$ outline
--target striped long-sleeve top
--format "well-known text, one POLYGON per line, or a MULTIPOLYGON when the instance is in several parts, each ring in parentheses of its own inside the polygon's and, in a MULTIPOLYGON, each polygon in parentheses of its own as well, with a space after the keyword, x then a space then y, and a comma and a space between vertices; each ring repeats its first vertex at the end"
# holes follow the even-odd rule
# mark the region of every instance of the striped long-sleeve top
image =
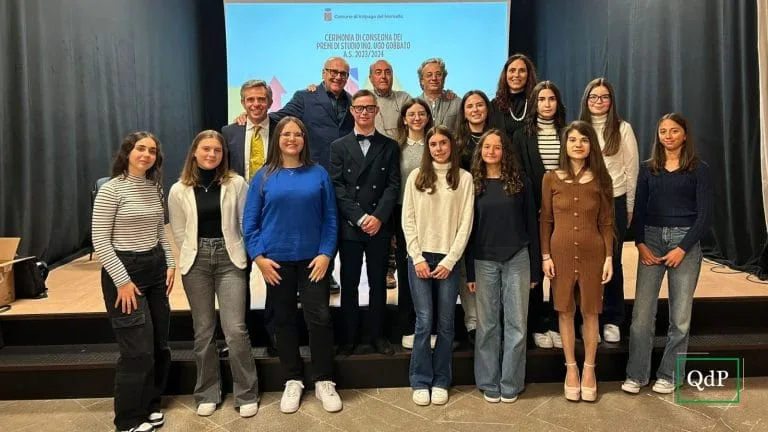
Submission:
POLYGON ((164 224, 164 213, 160 193, 156 184, 145 178, 129 175, 121 175, 110 180, 100 188, 94 204, 92 222, 92 238, 94 250, 105 269, 118 288, 131 281, 130 277, 124 265, 116 255, 116 251, 146 252, 150 250, 160 243, 163 247, 168 267, 174 268, 175 264, 171 248, 166 238, 164 224))

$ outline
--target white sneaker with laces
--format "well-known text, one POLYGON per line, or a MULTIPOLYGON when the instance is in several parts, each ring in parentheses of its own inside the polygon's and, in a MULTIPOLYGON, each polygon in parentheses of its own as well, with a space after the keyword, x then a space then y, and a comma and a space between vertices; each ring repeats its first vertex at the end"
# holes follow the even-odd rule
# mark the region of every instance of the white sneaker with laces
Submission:
POLYGON ((638 394, 640 391, 641 387, 639 383, 637 381, 627 378, 623 384, 621 385, 621 389, 626 392, 629 393, 634 394, 638 394))
POLYGON ((449 398, 448 390, 443 388, 437 387, 432 387, 431 398, 431 403, 437 405, 443 405, 447 403, 449 398))
POLYGON ((335 389, 335 383, 326 379, 325 381, 319 381, 315 383, 315 395, 322 403, 324 409, 328 412, 336 412, 341 411, 343 407, 341 399, 335 389))
POLYGON ((412 399, 415 404, 421 406, 428 406, 430 403, 430 395, 429 390, 425 389, 417 389, 413 391, 412 399))
POLYGON ((214 403, 203 403, 199 404, 196 411, 198 416, 209 416, 213 414, 215 412, 216 408, 216 404, 214 403))
POLYGON ((533 333, 534 343, 538 348, 549 349, 553 348, 553 341, 548 333, 533 333))
POLYGON ((553 343, 553 347, 558 348, 563 348, 562 341, 561 337, 559 332, 553 331, 549 330, 551 331, 546 332, 551 339, 553 343))
POLYGON ((620 336, 620 329, 617 325, 611 324, 607 324, 603 326, 603 336, 606 342, 611 343, 616 343, 620 342, 621 337, 620 336))
POLYGON ((409 334, 411 335, 403 335, 402 337, 401 344, 404 349, 413 349, 414 339, 415 335, 413 334, 409 334))
POLYGON ((284 391, 281 399, 280 406, 281 412, 288 414, 298 411, 304 387, 303 383, 298 380, 290 380, 286 382, 284 391))
POLYGON ((258 402, 254 402, 246 404, 240 406, 239 411, 240 417, 247 418, 255 416, 258 412, 259 406, 258 402))
POLYGON ((675 384, 665 379, 657 379, 652 388, 654 392, 662 394, 669 394, 674 392, 676 388, 675 384))

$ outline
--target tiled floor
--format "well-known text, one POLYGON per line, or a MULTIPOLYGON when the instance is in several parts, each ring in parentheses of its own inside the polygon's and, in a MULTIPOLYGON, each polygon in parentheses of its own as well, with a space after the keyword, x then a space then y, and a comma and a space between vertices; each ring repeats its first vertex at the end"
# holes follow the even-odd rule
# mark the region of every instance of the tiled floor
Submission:
MULTIPOLYGON (((345 406, 342 412, 334 414, 325 413, 311 391, 305 393, 300 411, 289 416, 279 412, 279 393, 264 393, 259 414, 252 419, 241 419, 232 406, 231 394, 213 416, 206 418, 196 416, 192 396, 167 397, 166 424, 161 430, 165 432, 228 431, 398 431, 530 431, 755 431, 768 431, 768 378, 745 379, 745 387, 738 405, 717 406, 696 404, 690 405, 675 405, 673 395, 664 396, 653 393, 647 388, 637 396, 624 394, 619 388, 620 383, 600 383, 600 395, 597 403, 572 403, 563 398, 561 384, 531 384, 515 404, 490 404, 482 400, 482 395, 472 387, 465 386, 452 389, 449 404, 445 406, 418 407, 412 403, 410 388, 352 390, 340 390, 345 406)), ((112 399, 77 400, 25 401, 0 401, 0 431, 112 431, 112 399)))

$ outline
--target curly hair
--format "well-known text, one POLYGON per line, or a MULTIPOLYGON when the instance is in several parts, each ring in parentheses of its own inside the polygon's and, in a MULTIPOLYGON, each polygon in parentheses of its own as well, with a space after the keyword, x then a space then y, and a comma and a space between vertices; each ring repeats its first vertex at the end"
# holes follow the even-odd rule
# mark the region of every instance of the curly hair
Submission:
POLYGON ((524 186, 522 174, 508 137, 498 129, 492 128, 487 131, 480 137, 479 142, 474 152, 472 161, 471 170, 474 186, 476 196, 484 192, 488 182, 487 173, 487 165, 482 157, 482 149, 489 136, 494 135, 499 137, 502 147, 501 172, 501 180, 503 184, 503 188, 507 196, 521 192, 524 186))

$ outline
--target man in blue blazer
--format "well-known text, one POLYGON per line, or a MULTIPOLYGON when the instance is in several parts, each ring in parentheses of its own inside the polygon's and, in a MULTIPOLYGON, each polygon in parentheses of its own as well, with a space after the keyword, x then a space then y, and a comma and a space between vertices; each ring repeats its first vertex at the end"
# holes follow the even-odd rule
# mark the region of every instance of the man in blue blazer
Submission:
POLYGON ((293 97, 283 108, 276 112, 270 113, 270 118, 277 122, 285 116, 293 116, 299 118, 305 125, 308 131, 308 141, 312 160, 328 169, 331 143, 335 140, 350 133, 353 129, 354 121, 350 112, 351 97, 344 89, 349 76, 349 64, 341 57, 332 57, 325 62, 322 72, 323 81, 315 91, 301 90, 296 92, 293 97))

